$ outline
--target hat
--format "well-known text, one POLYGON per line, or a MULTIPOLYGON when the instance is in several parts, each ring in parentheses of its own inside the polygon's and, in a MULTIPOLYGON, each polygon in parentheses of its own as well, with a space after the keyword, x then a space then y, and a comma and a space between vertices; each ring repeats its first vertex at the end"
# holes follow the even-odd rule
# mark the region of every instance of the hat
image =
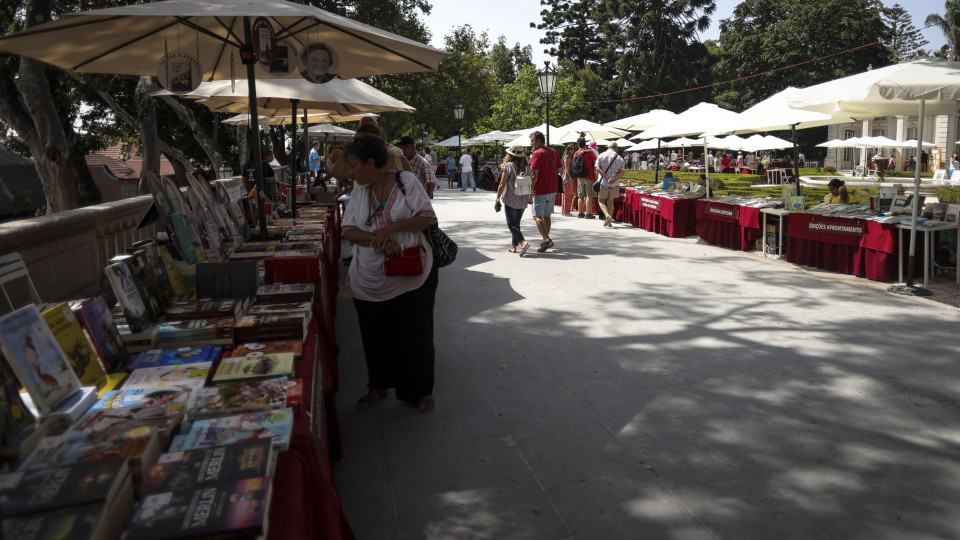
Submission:
POLYGON ((597 148, 597 142, 595 141, 590 141, 589 146, 592 149, 596 150, 597 148))
POLYGON ((397 145, 398 147, 411 146, 415 146, 415 140, 410 136, 404 136, 399 139, 397 145))
POLYGON ((512 156, 517 157, 524 157, 523 146, 519 144, 516 144, 506 149, 506 153, 512 156))

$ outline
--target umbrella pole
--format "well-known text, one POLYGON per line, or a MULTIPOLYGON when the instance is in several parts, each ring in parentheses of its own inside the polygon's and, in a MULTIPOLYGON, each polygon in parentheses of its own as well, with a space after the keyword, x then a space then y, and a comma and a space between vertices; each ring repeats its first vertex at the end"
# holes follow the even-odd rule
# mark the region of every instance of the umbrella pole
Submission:
POLYGON ((292 141, 291 146, 291 167, 292 175, 290 188, 291 200, 291 215, 295 220, 297 213, 296 203, 297 195, 298 173, 298 161, 296 158, 296 137, 297 119, 296 115, 299 99, 291 99, 291 136, 292 141))
POLYGON ((660 160, 661 141, 658 137, 657 142, 656 166, 655 169, 655 184, 659 184, 659 180, 660 160))
POLYGON ((707 137, 704 133, 703 137, 704 141, 704 157, 703 161, 704 169, 704 173, 706 177, 705 186, 705 192, 704 196, 710 198, 710 184, 709 169, 708 150, 707 137))
POLYGON ((800 185, 799 168, 798 158, 799 156, 796 135, 796 124, 791 125, 791 130, 793 146, 794 177, 795 184, 795 194, 798 196, 802 194, 802 190, 800 185))
MULTIPOLYGON (((266 217, 264 198, 265 195, 262 158, 260 144, 260 135, 256 91, 256 80, 254 70, 254 62, 243 60, 246 66, 248 85, 249 110, 251 131, 250 144, 252 157, 256 165, 254 169, 258 201, 257 209, 261 240, 267 240, 266 217)), ((249 17, 243 17, 245 44, 252 44, 251 22, 249 17)))
MULTIPOLYGON (((307 173, 310 169, 310 163, 309 158, 311 146, 309 142, 308 131, 308 125, 307 121, 308 117, 306 107, 303 111, 303 127, 304 155, 308 165, 307 173)), ((315 179, 310 178, 308 174, 307 179, 307 187, 308 197, 312 202, 313 198, 313 193, 315 179)))
MULTIPOLYGON (((917 217, 919 213, 920 169, 919 164, 915 167, 914 182, 914 191, 911 217, 910 236, 907 275, 906 285, 897 285, 890 287, 888 291, 904 295, 921 296, 928 296, 932 294, 929 290, 914 285, 915 258, 917 217)), ((922 147, 925 107, 925 100, 920 100, 919 121, 917 144, 917 156, 922 152, 922 147)), ((929 257, 929 253, 924 255, 929 257)))

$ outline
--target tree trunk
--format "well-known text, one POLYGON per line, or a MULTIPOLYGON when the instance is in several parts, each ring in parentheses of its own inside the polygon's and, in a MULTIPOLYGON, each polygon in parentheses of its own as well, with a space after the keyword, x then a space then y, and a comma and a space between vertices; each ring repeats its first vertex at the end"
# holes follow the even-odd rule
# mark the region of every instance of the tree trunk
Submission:
POLYGON ((142 165, 138 190, 141 195, 149 193, 149 187, 146 182, 146 176, 143 171, 151 171, 159 177, 160 173, 160 158, 159 137, 157 129, 157 122, 156 111, 153 97, 149 95, 151 78, 147 76, 140 76, 135 92, 135 99, 137 110, 137 123, 139 128, 141 140, 142 165))
POLYGON ((167 154, 167 157, 174 169, 175 173, 175 181, 178 186, 189 186, 186 176, 187 170, 186 165, 180 160, 167 154))

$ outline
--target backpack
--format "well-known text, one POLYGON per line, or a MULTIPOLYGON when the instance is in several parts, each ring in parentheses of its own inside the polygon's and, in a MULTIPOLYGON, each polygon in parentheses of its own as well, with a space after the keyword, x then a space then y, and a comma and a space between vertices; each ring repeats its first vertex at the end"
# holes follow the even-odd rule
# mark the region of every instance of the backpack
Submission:
POLYGON ((587 178, 588 173, 584 158, 584 151, 580 150, 575 155, 571 167, 571 173, 576 178, 587 178))

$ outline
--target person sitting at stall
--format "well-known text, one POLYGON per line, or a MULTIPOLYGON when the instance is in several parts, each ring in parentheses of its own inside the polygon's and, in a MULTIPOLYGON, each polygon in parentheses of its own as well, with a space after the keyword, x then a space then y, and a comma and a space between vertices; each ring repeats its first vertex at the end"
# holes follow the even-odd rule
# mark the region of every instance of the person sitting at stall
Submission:
POLYGON ((823 202, 827 204, 845 204, 849 203, 849 195, 845 186, 845 182, 834 177, 829 183, 828 186, 830 193, 824 196, 823 202))
POLYGON ((673 175, 673 172, 666 172, 662 180, 662 189, 667 192, 669 184, 673 184, 674 189, 676 186, 676 179, 673 175))

